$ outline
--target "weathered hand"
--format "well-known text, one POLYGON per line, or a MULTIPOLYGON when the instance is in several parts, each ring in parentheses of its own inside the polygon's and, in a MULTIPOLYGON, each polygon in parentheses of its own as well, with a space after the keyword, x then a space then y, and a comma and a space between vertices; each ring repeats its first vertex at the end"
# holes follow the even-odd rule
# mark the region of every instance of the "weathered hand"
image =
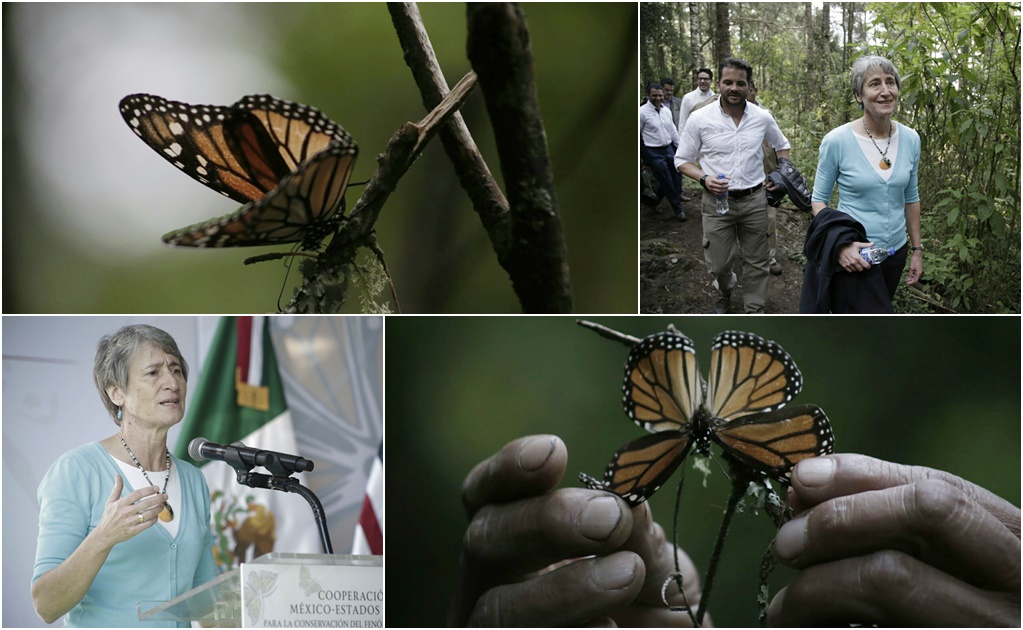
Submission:
MULTIPOLYGON (((688 615, 668 612, 660 602, 660 588, 673 567, 670 545, 665 542, 662 528, 652 522, 647 505, 631 509, 619 497, 603 492, 579 488, 553 489, 563 477, 567 460, 567 448, 557 436, 543 435, 518 438, 475 467, 463 484, 462 499, 471 521, 464 538, 460 581, 451 612, 452 625, 516 626, 607 625, 614 619, 648 626, 687 622, 688 615)), ((680 554, 690 604, 697 604, 699 595, 692 563, 680 554)))
POLYGON ((779 530, 774 548, 781 562, 801 571, 794 581, 773 599, 768 617, 773 625, 805 626, 847 624, 950 626, 1020 625, 1020 509, 979 487, 949 473, 920 467, 903 466, 859 455, 845 454, 806 460, 795 466, 789 500, 798 516, 779 530))

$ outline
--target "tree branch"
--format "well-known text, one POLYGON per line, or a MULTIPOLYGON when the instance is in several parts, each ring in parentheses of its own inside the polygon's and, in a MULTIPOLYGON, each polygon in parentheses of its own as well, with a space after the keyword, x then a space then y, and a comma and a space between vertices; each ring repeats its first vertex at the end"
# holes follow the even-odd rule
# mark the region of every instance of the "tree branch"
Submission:
POLYGON ((284 311, 288 312, 335 312, 343 303, 348 280, 342 270, 353 265, 358 250, 363 247, 375 247, 374 225, 385 203, 401 178, 418 157, 438 129, 454 115, 476 85, 476 75, 470 71, 420 123, 405 123, 393 135, 384 152, 377 159, 379 167, 339 231, 321 255, 314 261, 310 261, 303 266, 303 275, 307 278, 284 311))
MULTIPOLYGON (((441 130, 441 141, 461 183, 491 240, 495 251, 504 251, 508 236, 508 202, 498 186, 477 147, 460 113, 456 113, 441 130)), ((448 92, 448 86, 415 3, 388 3, 388 9, 408 66, 419 89, 426 109, 432 110, 448 92)))
POLYGON ((501 3, 469 4, 468 11, 468 56, 479 78, 494 133, 511 209, 511 236, 507 251, 497 253, 502 266, 508 271, 525 312, 568 312, 573 308, 566 248, 561 227, 543 123, 536 93, 533 61, 525 16, 517 5, 501 3))

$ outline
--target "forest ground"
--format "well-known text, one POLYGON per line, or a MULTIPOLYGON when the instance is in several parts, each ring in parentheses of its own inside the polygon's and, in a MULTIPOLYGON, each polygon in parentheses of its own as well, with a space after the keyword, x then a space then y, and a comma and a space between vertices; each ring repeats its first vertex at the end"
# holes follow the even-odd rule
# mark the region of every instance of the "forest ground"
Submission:
MULTIPOLYGON (((683 203, 688 221, 677 222, 666 199, 662 199, 655 214, 647 206, 641 206, 640 255, 640 313, 664 314, 713 313, 717 292, 711 285, 712 277, 707 273, 703 258, 702 235, 699 206, 702 192, 699 188, 686 187, 685 192, 693 201, 683 203)), ((765 313, 797 313, 805 259, 802 250, 807 228, 810 222, 810 214, 800 212, 785 199, 777 212, 778 238, 776 258, 784 270, 780 276, 769 276, 765 313)), ((738 284, 732 294, 730 313, 742 313, 742 251, 737 254, 733 268, 738 278, 738 284)))

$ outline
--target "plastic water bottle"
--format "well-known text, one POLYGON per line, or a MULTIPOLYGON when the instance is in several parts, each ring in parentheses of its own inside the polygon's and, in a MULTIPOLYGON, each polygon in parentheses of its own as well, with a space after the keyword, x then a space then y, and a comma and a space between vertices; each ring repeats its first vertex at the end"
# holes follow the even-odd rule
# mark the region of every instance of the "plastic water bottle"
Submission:
MULTIPOLYGON (((723 215, 728 212, 728 194, 727 191, 716 196, 716 202, 715 209, 717 213, 723 215)), ((726 177, 722 172, 717 177, 718 180, 722 180, 726 177)))
POLYGON ((870 265, 878 264, 895 253, 894 247, 886 248, 874 246, 860 249, 860 254, 870 265))

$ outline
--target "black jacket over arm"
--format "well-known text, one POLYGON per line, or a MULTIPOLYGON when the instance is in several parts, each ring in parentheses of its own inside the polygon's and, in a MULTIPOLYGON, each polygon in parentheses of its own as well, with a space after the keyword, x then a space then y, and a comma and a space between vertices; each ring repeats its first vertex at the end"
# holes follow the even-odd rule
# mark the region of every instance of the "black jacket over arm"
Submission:
POLYGON ((799 309, 799 313, 892 313, 892 308, 879 266, 872 266, 869 270, 852 273, 844 271, 837 263, 839 251, 844 247, 854 242, 868 242, 863 225, 846 213, 826 207, 812 219, 808 230, 803 251, 807 258, 799 309))

